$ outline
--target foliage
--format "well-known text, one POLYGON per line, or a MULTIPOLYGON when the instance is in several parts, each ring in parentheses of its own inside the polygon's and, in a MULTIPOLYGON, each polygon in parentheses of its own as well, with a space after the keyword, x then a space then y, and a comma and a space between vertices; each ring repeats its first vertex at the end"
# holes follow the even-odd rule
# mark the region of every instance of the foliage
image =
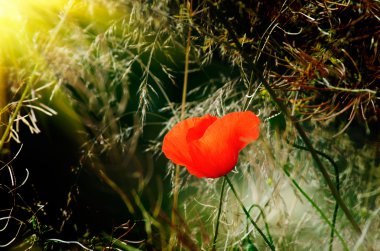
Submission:
MULTIPOLYGON (((375 250, 380 247, 379 224, 379 134, 379 35, 380 5, 376 0, 350 1, 245 1, 126 1, 80 0, 49 3, 44 10, 29 2, 19 16, 28 17, 28 22, 9 18, 7 28, 0 28, 7 36, 0 45, 0 154, 1 158, 0 173, 0 245, 18 250, 33 249, 99 249, 112 248, 120 250, 151 249, 212 249, 215 238, 217 249, 241 250, 263 250, 266 246, 252 220, 279 250, 313 250, 322 246, 334 250, 375 250), (238 164, 228 176, 236 188, 223 189, 222 179, 199 179, 189 175, 186 170, 165 162, 161 152, 163 135, 181 119, 209 114, 221 117, 229 112, 251 110, 258 114, 262 122, 260 138, 241 153, 238 164), (321 175, 311 154, 315 148, 329 178, 362 231, 356 234, 332 193, 325 176, 321 175), (295 123, 299 125, 314 149, 308 147, 298 133, 295 123), (240 201, 244 204, 251 217, 241 210, 240 201), (23 30, 22 36, 13 32, 11 28, 23 30)), ((0 9, 0 23, 6 20, 0 9)))

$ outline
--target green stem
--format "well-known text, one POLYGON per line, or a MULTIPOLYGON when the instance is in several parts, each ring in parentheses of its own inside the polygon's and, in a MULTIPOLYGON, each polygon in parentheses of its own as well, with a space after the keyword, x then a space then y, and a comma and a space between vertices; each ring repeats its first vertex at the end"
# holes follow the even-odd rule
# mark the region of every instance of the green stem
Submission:
POLYGON ((329 251, 332 251, 334 239, 334 231, 336 225, 336 221, 339 207, 339 205, 340 204, 336 203, 334 208, 333 217, 332 225, 334 228, 331 228, 330 236, 329 251))
POLYGON ((24 89, 20 98, 17 103, 17 105, 14 111, 13 112, 9 122, 8 123, 3 135, 2 136, 0 140, 0 153, 8 137, 11 130, 13 124, 22 106, 23 102, 26 98, 33 83, 35 79, 36 78, 34 78, 37 66, 38 65, 36 65, 24 89))
MULTIPOLYGON (((339 173, 339 169, 337 165, 332 158, 328 155, 320 151, 316 150, 317 153, 328 160, 330 162, 334 169, 335 174, 335 178, 336 188, 339 193, 340 191, 340 184, 339 173)), ((334 238, 334 231, 336 224, 337 215, 339 207, 339 205, 336 201, 334 209, 332 222, 332 226, 330 234, 329 251, 332 251, 332 249, 334 238)), ((304 150, 308 151, 309 149, 305 147, 295 144, 292 145, 295 147, 304 150)))
POLYGON ((213 250, 216 250, 216 244, 218 233, 219 226, 220 220, 220 218, 223 200, 224 189, 226 181, 226 175, 223 180, 221 191, 219 205, 217 217, 216 227, 215 230, 212 247, 213 250))
POLYGON ((250 221, 252 224, 262 237, 268 246, 271 250, 275 251, 275 247, 271 241, 269 240, 256 223, 252 218, 249 213, 247 209, 245 207, 243 203, 239 197, 233 185, 227 175, 226 174, 225 178, 231 189, 233 193, 238 201, 239 204, 243 210, 246 216, 250 221))
POLYGON ((328 218, 313 200, 307 194, 299 185, 292 177, 291 179, 289 172, 284 167, 284 171, 286 175, 290 178, 292 182, 295 186, 308 201, 318 212, 323 220, 331 227, 336 234, 337 236, 340 240, 343 246, 344 250, 348 251, 349 250, 346 243, 340 234, 337 230, 329 220, 328 218))
MULTIPOLYGON (((185 50, 185 65, 182 96, 181 107, 181 119, 182 121, 185 117, 186 99, 188 82, 189 68, 189 61, 191 41, 191 26, 189 26, 188 30, 186 47, 185 50)), ((174 185, 173 198, 173 203, 171 213, 171 223, 175 228, 177 223, 176 215, 178 208, 179 187, 180 183, 179 175, 180 171, 180 166, 176 164, 175 173, 174 185)), ((171 232, 169 251, 171 250, 175 243, 175 232, 171 232)), ((189 16, 192 17, 192 6, 191 1, 186 1, 189 6, 189 16)))
POLYGON ((346 216, 357 233, 361 234, 361 230, 350 211, 341 197, 333 182, 332 182, 328 173, 312 144, 299 122, 289 112, 285 106, 280 100, 272 89, 267 81, 260 77, 261 80, 265 88, 268 92, 272 98, 277 104, 280 109, 290 120, 304 142, 307 148, 310 152, 315 162, 317 167, 322 174, 333 196, 339 205, 342 209, 346 216))
POLYGON ((266 231, 269 239, 272 244, 273 242, 273 240, 271 235, 270 232, 268 224, 266 220, 266 217, 264 211, 260 206, 261 205, 255 204, 253 204, 248 210, 249 214, 251 210, 255 207, 259 209, 260 213, 257 218, 257 220, 260 216, 261 214, 263 217, 263 219, 265 226, 266 231))
MULTIPOLYGON (((347 218, 357 233, 361 234, 361 229, 348 208, 331 180, 329 175, 325 167, 319 157, 306 133, 303 129, 301 125, 295 117, 291 115, 284 103, 279 99, 277 95, 268 82, 264 77, 263 73, 257 67, 253 60, 249 57, 249 53, 245 53, 244 49, 237 37, 234 31, 226 19, 224 15, 218 15, 221 21, 224 25, 236 46, 233 49, 237 50, 242 56, 247 68, 249 72, 253 72, 254 76, 256 76, 257 80, 261 82, 273 100, 280 109, 282 113, 288 117, 307 147, 311 154, 315 162, 317 167, 322 174, 333 196, 339 205, 342 209, 347 218)), ((218 12, 217 6, 211 5, 212 11, 218 12)))

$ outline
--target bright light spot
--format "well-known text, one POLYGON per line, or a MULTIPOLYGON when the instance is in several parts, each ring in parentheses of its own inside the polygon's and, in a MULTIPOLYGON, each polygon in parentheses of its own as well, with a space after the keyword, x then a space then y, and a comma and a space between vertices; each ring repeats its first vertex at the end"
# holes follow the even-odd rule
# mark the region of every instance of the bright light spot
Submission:
POLYGON ((44 32, 58 21, 60 12, 68 1, 60 0, 0 0, 0 56, 7 58, 16 56, 22 50, 26 50, 32 43, 33 36, 40 32, 44 32))
POLYGON ((108 27, 110 20, 117 20, 125 14, 121 9, 124 8, 117 8, 113 1, 101 0, 4 0, 0 0, 0 67, 2 59, 10 60, 21 55, 25 55, 25 52, 29 52, 36 44, 53 43, 58 46, 60 42, 67 41, 67 35, 71 35, 73 30, 80 28, 86 23, 87 28, 95 29, 97 28, 102 29, 108 27))
POLYGON ((7 36, 7 31, 11 31, 13 34, 14 30, 11 28, 16 28, 16 27, 20 28, 23 18, 19 8, 18 1, 6 0, 0 0, 0 29, 2 37, 7 36))
POLYGON ((16 19, 20 19, 21 17, 18 6, 17 5, 15 1, 9 0, 11 1, 4 0, 0 0, 0 19, 1 21, 8 20, 16 19))

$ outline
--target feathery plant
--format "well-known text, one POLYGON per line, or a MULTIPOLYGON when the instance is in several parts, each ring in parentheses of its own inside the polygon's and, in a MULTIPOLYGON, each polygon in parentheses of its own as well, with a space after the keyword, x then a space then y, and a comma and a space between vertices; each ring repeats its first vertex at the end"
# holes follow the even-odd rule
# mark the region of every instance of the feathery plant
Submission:
MULTIPOLYGON (((348 249, 348 245, 357 248, 361 245, 377 246, 376 242, 369 244, 365 242, 364 232, 361 232, 357 222, 360 216, 358 211, 349 212, 358 201, 352 198, 342 199, 338 189, 332 183, 331 176, 341 174, 332 168, 338 166, 333 162, 327 161, 324 153, 315 150, 312 144, 317 144, 320 138, 315 138, 300 124, 303 120, 306 127, 312 126, 315 131, 318 125, 333 131, 331 127, 313 122, 323 120, 331 122, 333 118, 349 111, 348 121, 340 131, 335 131, 335 137, 344 132, 358 113, 370 133, 369 125, 378 120, 378 94, 375 82, 378 71, 372 66, 376 61, 363 60, 358 51, 367 48, 376 50, 378 38, 375 33, 366 29, 366 35, 358 36, 346 32, 347 29, 360 29, 358 23, 362 22, 374 25, 378 24, 378 5, 371 1, 360 3, 317 2, 302 4, 295 1, 286 1, 269 6, 260 2, 256 2, 202 1, 191 11, 198 14, 192 16, 191 25, 195 42, 193 50, 197 52, 198 62, 211 62, 217 51, 241 72, 238 82, 246 86, 241 89, 234 87, 233 96, 245 89, 240 97, 241 105, 233 104, 236 110, 247 108, 252 109, 251 105, 258 93, 262 95, 260 114, 265 118, 268 125, 283 123, 284 115, 289 116, 302 137, 302 141, 291 134, 282 132, 285 137, 275 138, 279 141, 284 138, 285 150, 293 151, 291 142, 301 143, 306 140, 306 153, 311 152, 323 172, 323 177, 306 177, 317 181, 317 187, 323 188, 326 180, 339 205, 334 205, 331 220, 326 217, 328 209, 322 200, 315 202, 308 192, 299 185, 298 179, 291 178, 288 167, 293 167, 300 159, 287 160, 283 163, 279 162, 276 152, 266 152, 273 158, 272 163, 277 169, 284 167, 282 180, 288 176, 293 184, 289 184, 309 202, 317 216, 321 217, 327 227, 331 229, 331 239, 325 238, 326 246, 334 247, 334 235, 339 237, 343 249, 348 249), (343 223, 348 219, 360 236, 341 232, 338 227, 336 211, 342 206, 347 219, 340 219, 343 223), (364 82, 358 71, 357 63, 351 54, 361 57, 356 61, 361 63, 362 70, 371 72, 364 82), (359 15, 357 22, 342 24, 343 17, 348 14, 352 16, 359 15), (345 39, 337 39, 350 34, 349 41, 361 41, 360 45, 355 43, 347 44, 345 39), (263 106, 269 108, 270 113, 263 113, 263 106), (273 104, 281 104, 278 109, 273 104), (340 68, 336 67, 339 61, 340 68)), ((194 211, 198 215, 199 207, 214 208, 214 220, 216 216, 218 202, 211 203, 209 198, 219 198, 211 192, 201 191, 208 203, 200 202, 194 211)), ((194 105, 193 114, 204 114, 210 111, 210 105, 198 99, 194 105)), ((197 219, 194 226, 198 226, 202 222, 213 222, 210 213, 205 213, 206 220, 201 216, 191 214, 188 219, 197 219)), ((230 95, 212 113, 218 114, 217 110, 228 107, 230 95)), ((184 215, 188 215, 190 204, 194 204, 193 200, 183 205, 184 215)), ((260 208, 264 208, 275 200, 272 196, 267 196, 271 198, 260 208)), ((190 185, 188 180, 184 182, 190 190, 201 185, 190 185)), ((244 238, 231 244, 231 248, 244 242, 244 238)), ((277 245, 287 248, 281 236, 277 245)), ((376 159, 377 149, 369 155, 376 159)), ((307 166, 306 158, 302 158, 302 165, 307 166)), ((210 100, 218 100, 215 95, 210 95, 210 100)), ((373 50, 374 56, 369 57, 374 59, 378 53, 373 50)), ((310 158, 309 166, 315 165, 310 158)), ((291 125, 287 125, 286 132, 290 130, 291 125)), ((228 247, 229 242, 225 242, 223 247, 228 247)), ((351 170, 347 166, 343 171, 351 170)), ((326 193, 325 198, 331 197, 326 193)), ((270 177, 270 184, 274 180, 270 177)), ((228 229, 235 229, 229 225, 228 229)), ((205 229, 204 234, 210 232, 205 229)), ((247 180, 252 183, 252 178, 247 180)))
MULTIPOLYGON (((53 19, 56 26, 45 28, 51 32, 34 34, 33 41, 28 41, 33 47, 34 58, 41 62, 32 72, 27 64, 22 66, 26 71, 38 75, 41 86, 33 82, 23 86, 23 93, 12 116, 21 116, 18 108, 27 106, 23 100, 30 95, 35 95, 35 90, 49 89, 45 94, 45 102, 53 104, 58 112, 66 114, 75 123, 80 124, 75 128, 80 131, 77 137, 78 143, 82 144, 83 154, 74 172, 79 175, 84 166, 97 174, 99 178, 120 196, 130 214, 142 215, 146 220, 145 231, 150 243, 157 238, 152 231, 151 222, 155 222, 154 227, 161 228, 160 223, 155 219, 161 211, 161 201, 153 201, 154 211, 147 210, 140 198, 151 178, 150 166, 143 166, 136 154, 139 140, 153 96, 162 95, 168 102, 162 81, 175 81, 171 74, 172 68, 178 67, 177 57, 183 54, 180 39, 176 33, 171 31, 173 25, 166 23, 158 13, 167 12, 166 2, 149 5, 137 3, 129 3, 98 1, 94 3, 69 1, 62 10, 58 19, 53 19)), ((67 206, 62 212, 69 212, 62 224, 70 220, 72 202, 77 196, 76 185, 73 185, 73 190, 69 192, 67 206)), ((40 107, 33 105, 48 115, 57 114, 54 110, 41 103, 40 107)), ((5 125, 11 133, 6 140, 11 136, 17 139, 17 130, 11 130, 16 124, 12 121, 5 125)), ((111 235, 104 234, 110 242, 110 246, 119 242, 111 235)), ((48 246, 69 243, 64 241, 60 242, 55 237, 48 246)), ((161 242, 165 244, 165 229, 157 236, 161 242)), ((39 238, 37 233, 36 240, 25 244, 32 246, 39 238)), ((28 125, 27 116, 19 119, 28 125)), ((20 74, 21 70, 15 66, 15 74, 20 74)), ((86 244, 96 245, 85 240, 86 244)), ((13 75, 8 79, 15 80, 13 75)))
MULTIPOLYGON (((30 22, 21 27, 28 32, 21 40, 26 46, 0 43, 3 58, 0 62, 0 114, 1 194, 6 194, 10 204, 1 209, 0 234, 12 229, 8 242, 0 244, 7 247, 16 240, 22 249, 40 246, 50 250, 59 247, 80 247, 85 249, 116 248, 121 250, 146 249, 172 249, 195 250, 199 249, 254 250, 268 249, 256 228, 239 206, 240 200, 252 219, 278 250, 311 250, 322 246, 330 250, 374 250, 380 246, 379 227, 379 153, 377 130, 379 103, 378 86, 379 77, 378 32, 380 9, 378 1, 274 1, 270 4, 264 1, 116 1, 83 1, 53 3, 44 11, 37 5, 31 5, 35 11, 46 13, 45 19, 35 17, 35 27, 30 22), (16 180, 11 164, 22 150, 22 140, 19 136, 21 122, 33 133, 40 133, 36 113, 51 116, 65 114, 77 130, 74 135, 81 150, 80 158, 73 171, 76 176, 90 170, 122 199, 126 214, 132 220, 100 234, 87 233, 72 241, 45 236, 59 232, 38 218, 45 211, 41 205, 23 205, 28 217, 19 219, 12 212, 22 204, 22 195, 18 189, 27 183, 31 168, 26 168, 26 176, 16 180), (175 124, 185 118, 202 116, 208 113, 219 116, 234 111, 251 110, 258 114, 262 122, 260 139, 242 152, 236 169, 228 175, 236 189, 229 188, 222 180, 198 179, 189 175, 185 169, 168 163, 166 169, 143 159, 151 154, 160 161, 162 136, 175 124), (141 241, 129 242, 128 237, 135 227, 136 219, 142 220, 141 241), (21 143, 18 152, 12 152, 8 146, 11 140, 21 143), (27 237, 20 241, 20 233, 27 237)), ((69 224, 79 192, 74 184, 68 195, 62 226, 69 224)))

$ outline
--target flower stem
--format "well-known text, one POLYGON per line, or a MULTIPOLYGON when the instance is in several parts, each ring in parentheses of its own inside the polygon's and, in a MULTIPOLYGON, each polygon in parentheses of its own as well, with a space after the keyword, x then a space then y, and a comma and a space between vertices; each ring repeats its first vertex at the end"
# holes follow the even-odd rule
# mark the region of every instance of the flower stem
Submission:
MULTIPOLYGON (((322 162, 312 144, 305 131, 298 120, 293 116, 291 115, 286 106, 281 100, 265 78, 264 77, 263 72, 259 70, 257 66, 244 50, 243 46, 238 39, 234 31, 226 19, 224 15, 219 15, 221 21, 225 26, 232 40, 236 45, 233 49, 237 50, 242 56, 248 70, 248 71, 253 73, 257 80, 261 82, 268 93, 284 115, 289 119, 300 136, 304 142, 305 145, 309 150, 316 164, 316 166, 322 174, 333 196, 351 224, 353 228, 358 234, 362 233, 361 229, 359 225, 356 221, 354 217, 342 198, 331 180, 326 168, 322 162)), ((213 11, 218 12, 218 10, 214 5, 209 5, 215 10, 213 11)))
POLYGON ((313 201, 311 197, 308 196, 308 195, 300 186, 290 175, 289 171, 285 168, 283 169, 286 175, 287 175, 298 190, 307 200, 312 206, 314 208, 315 208, 320 215, 323 220, 328 224, 333 231, 334 231, 341 242, 344 250, 347 251, 349 250, 347 245, 345 241, 341 235, 335 227, 330 221, 321 208, 319 208, 317 204, 313 201))
MULTIPOLYGON (((181 120, 183 120, 185 116, 186 100, 188 80, 188 76, 189 70, 188 71, 189 64, 189 60, 191 40, 191 27, 190 25, 188 29, 187 40, 185 50, 185 66, 184 75, 183 88, 181 106, 181 120)), ((171 214, 171 223, 176 229, 176 213, 178 213, 178 206, 179 184, 179 178, 180 166, 176 164, 175 173, 174 187, 173 196, 173 204, 171 214)), ((171 233, 170 241, 169 250, 171 250, 174 244, 175 240, 175 234, 171 233)), ((192 15, 192 0, 188 0, 187 2, 189 14, 189 17, 193 16, 192 15)))
POLYGON ((225 178, 231 189, 237 200, 239 204, 243 210, 245 214, 252 224, 262 237, 270 249, 274 251, 275 250, 275 246, 273 244, 262 231, 250 215, 248 211, 245 207, 243 203, 239 197, 233 185, 227 175, 226 174, 225 178))
POLYGON ((212 247, 212 250, 216 250, 216 244, 218 233, 219 225, 220 221, 220 217, 222 208, 223 199, 225 183, 226 183, 227 176, 224 176, 224 177, 221 190, 219 205, 218 211, 217 218, 216 226, 214 236, 212 247))
MULTIPOLYGON (((259 218, 261 214, 262 215, 265 226, 266 231, 269 239, 272 244, 273 242, 273 240, 271 235, 270 232, 268 224, 266 220, 266 217, 264 211, 260 206, 261 205, 255 204, 253 204, 248 210, 249 214, 252 208, 253 209, 255 207, 259 209, 260 213, 258 216, 259 218)), ((247 232, 248 230, 248 225, 247 227, 247 232)))
MULTIPOLYGON (((318 154, 325 158, 330 162, 334 169, 335 174, 335 178, 336 188, 339 194, 340 190, 340 184, 339 173, 339 169, 337 165, 333 159, 328 155, 320 151, 316 150, 315 150, 318 154)), ((339 207, 339 205, 336 201, 335 204, 332 221, 332 225, 330 234, 329 251, 332 251, 333 244, 334 238, 335 229, 336 225, 337 215, 339 207)), ((303 146, 302 146, 295 144, 291 144, 295 147, 304 150, 308 151, 309 149, 303 146)))

